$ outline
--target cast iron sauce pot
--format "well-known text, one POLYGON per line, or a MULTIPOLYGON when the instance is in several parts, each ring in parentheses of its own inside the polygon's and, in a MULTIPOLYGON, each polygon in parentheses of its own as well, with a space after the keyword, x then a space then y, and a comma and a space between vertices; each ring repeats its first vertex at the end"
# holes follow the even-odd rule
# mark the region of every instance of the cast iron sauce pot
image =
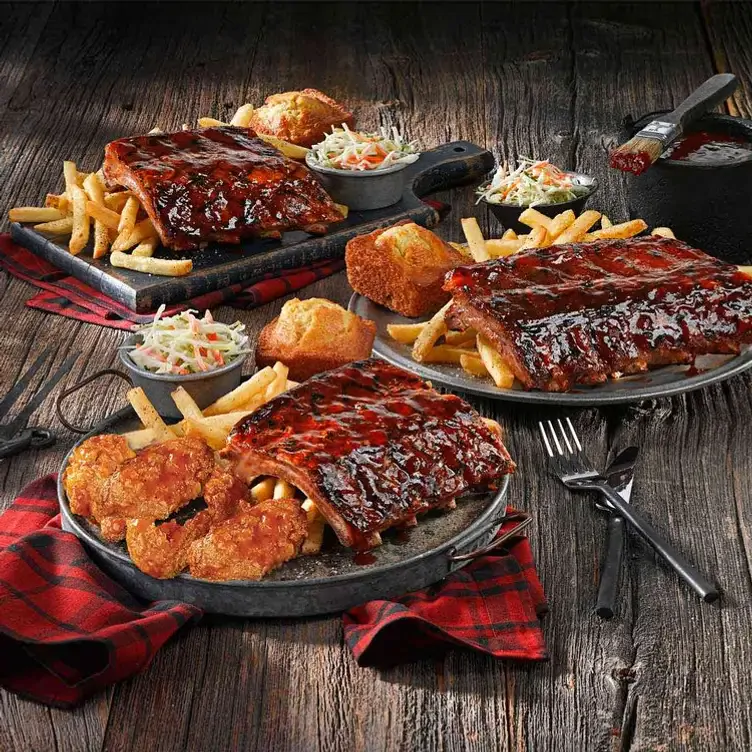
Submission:
MULTIPOLYGON (((629 176, 629 206, 631 216, 643 218, 651 229, 658 226, 669 226, 679 239, 712 255, 732 263, 747 264, 752 261, 752 211, 749 206, 752 193, 752 149, 748 158, 728 165, 708 165, 660 159, 641 176, 629 176)), ((691 130, 725 133, 752 141, 752 121, 716 114, 708 114, 695 123, 691 130)), ((629 117, 625 119, 623 137, 625 142, 661 112, 648 114, 635 122, 629 117)))

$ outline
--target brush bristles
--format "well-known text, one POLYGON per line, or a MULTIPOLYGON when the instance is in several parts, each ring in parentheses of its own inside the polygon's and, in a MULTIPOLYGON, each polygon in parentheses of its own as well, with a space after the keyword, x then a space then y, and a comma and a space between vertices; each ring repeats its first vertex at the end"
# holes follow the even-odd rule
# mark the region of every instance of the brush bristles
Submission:
POLYGON ((665 149, 663 141, 656 139, 635 136, 627 142, 616 149, 612 155, 640 154, 644 154, 648 156, 651 164, 658 159, 665 149))
POLYGON ((613 151, 610 156, 610 165, 614 168, 640 175, 652 165, 660 156, 667 147, 663 140, 636 136, 613 151))

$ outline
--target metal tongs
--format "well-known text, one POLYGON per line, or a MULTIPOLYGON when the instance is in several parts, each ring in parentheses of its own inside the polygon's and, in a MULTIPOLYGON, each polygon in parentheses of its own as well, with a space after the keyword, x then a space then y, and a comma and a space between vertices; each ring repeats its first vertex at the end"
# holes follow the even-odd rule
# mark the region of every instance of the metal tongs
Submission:
MULTIPOLYGON (((43 448, 53 445, 56 439, 50 430, 33 426, 27 427, 28 419, 41 404, 78 359, 80 352, 74 352, 54 372, 35 393, 24 408, 8 424, 0 424, 0 459, 9 457, 31 448, 43 448)), ((34 378, 47 363, 53 352, 53 347, 47 347, 0 402, 0 421, 4 418, 15 403, 26 391, 34 378)))

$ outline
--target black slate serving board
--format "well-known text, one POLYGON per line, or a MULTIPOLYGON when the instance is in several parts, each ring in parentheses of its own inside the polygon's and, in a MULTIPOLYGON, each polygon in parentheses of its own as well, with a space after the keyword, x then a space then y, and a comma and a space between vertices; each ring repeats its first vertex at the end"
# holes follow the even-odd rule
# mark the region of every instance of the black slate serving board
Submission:
POLYGON ((494 158, 490 152, 469 142, 455 141, 423 153, 418 161, 406 168, 406 182, 402 199, 395 205, 377 210, 350 213, 347 219, 335 226, 325 236, 313 236, 302 231, 286 233, 281 240, 257 240, 245 242, 239 246, 218 245, 188 254, 177 254, 160 248, 155 255, 161 258, 193 258, 194 268, 191 274, 183 277, 163 277, 112 267, 107 258, 93 260, 90 247, 76 257, 67 251, 67 238, 45 237, 27 226, 12 222, 11 229, 13 239, 31 251, 122 304, 139 313, 152 311, 162 304, 174 304, 239 282, 250 283, 268 274, 342 256, 348 239, 408 218, 429 228, 440 220, 437 211, 420 200, 429 193, 479 181, 493 168, 494 158))

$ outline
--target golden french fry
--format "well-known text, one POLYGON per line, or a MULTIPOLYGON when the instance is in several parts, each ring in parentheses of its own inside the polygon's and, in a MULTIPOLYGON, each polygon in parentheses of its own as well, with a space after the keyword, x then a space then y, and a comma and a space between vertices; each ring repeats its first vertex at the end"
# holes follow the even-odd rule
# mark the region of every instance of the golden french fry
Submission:
POLYGON ((477 333, 473 328, 469 328, 462 331, 448 331, 444 337, 446 344, 456 346, 474 345, 477 333))
POLYGON ((119 223, 117 229, 119 234, 127 238, 134 229, 140 205, 138 199, 134 196, 130 196, 127 200, 120 215, 119 223))
POLYGON ((304 160, 309 150, 309 149, 285 141, 276 137, 265 134, 257 134, 259 138, 277 149, 285 156, 294 159, 304 160))
POLYGON ((601 229, 605 229, 613 226, 613 222, 604 214, 601 218, 601 229))
POLYGON ((441 308, 424 327, 416 339, 413 345, 412 354, 413 359, 419 362, 422 362, 438 339, 449 331, 445 321, 445 316, 451 305, 451 300, 441 308))
POLYGON ((500 388, 504 388, 508 389, 512 387, 514 380, 513 374, 501 356, 484 336, 479 334, 477 338, 477 344, 479 356, 495 383, 500 388))
POLYGON ((593 240, 606 239, 629 238, 634 236, 647 229, 647 225, 643 219, 637 219, 615 225, 596 231, 591 234, 593 240))
POLYGON ((310 499, 306 499, 302 504, 302 508, 306 513, 308 524, 307 536, 301 548, 301 555, 312 555, 317 554, 320 550, 322 545, 325 525, 325 520, 314 503, 310 499))
POLYGON ((83 189, 76 185, 71 188, 71 199, 73 207, 73 221, 71 237, 69 243, 69 250, 71 254, 76 255, 80 253, 88 243, 90 232, 90 219, 86 212, 86 207, 87 199, 83 189))
POLYGON ((279 395, 286 389, 289 370, 288 366, 279 361, 272 367, 276 374, 275 378, 266 389, 263 400, 268 401, 279 395))
POLYGON ((672 230, 667 227, 658 227, 651 230, 651 235, 654 235, 662 237, 675 239, 676 237, 672 230))
POLYGON ((501 427, 499 423, 494 420, 489 418, 483 417, 482 419, 483 421, 493 433, 495 433, 500 439, 503 438, 503 432, 501 427))
POLYGON ((123 434, 123 437, 131 450, 136 451, 156 442, 155 435, 152 429, 148 428, 144 428, 123 434))
POLYGON ((269 477, 255 484, 250 490, 252 498, 257 502, 265 501, 272 498, 277 478, 269 477))
POLYGON ((79 185, 78 178, 78 172, 75 163, 70 161, 64 161, 63 166, 63 172, 65 183, 66 193, 69 198, 72 198, 72 188, 79 185))
POLYGON ((288 379, 285 391, 295 388, 295 387, 299 386, 300 383, 296 381, 288 379))
POLYGON ((555 216, 548 231, 549 238, 552 243, 568 228, 574 223, 576 216, 571 209, 563 212, 555 216))
POLYGON ((189 260, 179 260, 161 259, 129 255, 115 250, 110 256, 110 262, 112 266, 162 276, 183 276, 189 274, 193 267, 193 262, 189 260))
POLYGON ((485 241, 477 221, 475 218, 463 218, 461 221, 463 232, 467 241, 470 252, 474 260, 478 262, 488 260, 490 256, 485 246, 485 241))
MULTIPOLYGON (((189 418, 200 427, 205 427, 209 432, 218 434, 222 432, 225 438, 237 423, 252 412, 246 409, 242 409, 231 412, 207 417, 204 412, 204 417, 189 418)), ((188 429, 186 418, 179 423, 170 427, 179 433, 188 429)))
POLYGON ((89 199, 86 203, 86 211, 92 218, 101 223, 110 229, 117 230, 120 220, 120 216, 114 211, 89 199))
POLYGON ((254 110, 253 106, 249 104, 243 104, 236 112, 233 116, 229 125, 241 127, 249 127, 254 110))
POLYGON ((105 194, 104 203, 107 207, 118 213, 118 221, 119 219, 119 212, 121 212, 129 198, 133 195, 128 191, 119 191, 117 192, 105 194))
POLYGON ((175 435, 165 423, 159 415, 142 388, 137 387, 128 391, 127 398, 134 410, 145 427, 151 429, 154 435, 156 441, 161 442, 175 437, 175 435))
POLYGON ((471 349, 448 345, 436 345, 426 354, 422 362, 429 363, 440 363, 460 365, 462 356, 475 353, 471 349))
POLYGON ((277 499, 294 498, 296 493, 297 489, 289 483, 281 479, 277 479, 275 485, 272 498, 277 499))
POLYGON ((159 245, 159 239, 156 237, 150 237, 141 242, 131 251, 131 255, 134 256, 148 257, 152 256, 159 245))
POLYGON ((72 210, 70 202, 67 196, 63 194, 59 195, 55 194, 47 194, 45 201, 45 207, 57 209, 65 215, 69 215, 72 210))
POLYGON ((509 227, 503 234, 501 240, 517 240, 518 236, 515 230, 509 227))
POLYGON ((744 274, 749 277, 752 277, 752 266, 748 265, 738 265, 738 270, 744 274))
POLYGON ((184 419, 200 419, 204 417, 202 412, 192 397, 184 387, 180 386, 171 393, 171 397, 184 419))
POLYGON ((218 451, 224 447, 226 443, 228 434, 230 429, 226 429, 222 426, 215 426, 200 420, 190 418, 186 418, 183 422, 185 436, 200 438, 211 448, 218 451))
POLYGON ((542 227, 547 231, 551 230, 552 219, 542 213, 534 208, 526 208, 519 216, 518 221, 534 229, 542 227))
POLYGON ((520 250, 532 249, 542 247, 546 245, 547 233, 546 227, 539 226, 533 229, 532 229, 527 238, 523 243, 520 250))
POLYGON ((387 325, 387 331, 390 337, 403 344, 410 344, 414 343, 418 336, 428 323, 426 322, 412 324, 391 324, 387 325))
POLYGON ((335 205, 338 210, 342 215, 345 218, 347 218, 349 214, 349 207, 345 205, 341 204, 335 204, 335 205))
POLYGON ((97 205, 104 206, 104 185, 98 173, 91 173, 83 180, 83 188, 88 198, 97 205))
POLYGON ((44 223, 59 220, 65 218, 66 214, 58 209, 50 207, 17 207, 9 210, 8 215, 8 219, 12 222, 35 223, 44 223))
POLYGON ((486 241, 485 246, 487 251, 491 257, 499 257, 511 255, 519 251, 523 244, 527 240, 527 236, 523 236, 513 239, 490 239, 486 241))
POLYGON ((467 244, 462 244, 450 241, 448 244, 463 255, 470 259, 472 258, 467 244))
POLYGON ((263 395, 266 389, 277 376, 276 372, 270 367, 265 367, 259 371, 246 381, 242 383, 232 391, 222 396, 204 410, 204 416, 211 416, 231 412, 240 408, 257 396, 263 395))
POLYGON ((485 377, 489 375, 488 369, 486 367, 477 352, 473 352, 460 355, 460 364, 465 371, 469 374, 476 377, 485 377))
POLYGON ((43 234, 60 235, 71 234, 73 227, 73 217, 65 217, 65 218, 35 225, 33 229, 43 234))
POLYGON ((577 217, 569 227, 556 237, 552 244, 575 243, 583 238, 590 229, 601 217, 601 213, 593 210, 587 210, 577 217))
POLYGON ((207 117, 200 117, 197 124, 201 127, 209 127, 226 126, 231 124, 213 118, 207 117))
POLYGON ((98 220, 95 220, 94 227, 94 239, 93 258, 96 259, 103 257, 107 254, 110 246, 109 229, 103 223, 98 220))

